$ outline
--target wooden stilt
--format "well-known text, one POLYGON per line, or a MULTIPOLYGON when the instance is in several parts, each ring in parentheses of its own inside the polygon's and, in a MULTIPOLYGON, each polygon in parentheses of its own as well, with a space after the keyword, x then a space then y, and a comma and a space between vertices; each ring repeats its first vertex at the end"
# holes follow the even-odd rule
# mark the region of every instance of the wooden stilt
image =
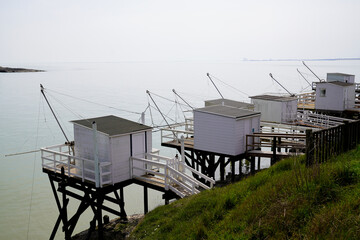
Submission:
POLYGON ((148 213, 148 189, 145 185, 143 191, 144 189, 144 212, 145 214, 148 213))

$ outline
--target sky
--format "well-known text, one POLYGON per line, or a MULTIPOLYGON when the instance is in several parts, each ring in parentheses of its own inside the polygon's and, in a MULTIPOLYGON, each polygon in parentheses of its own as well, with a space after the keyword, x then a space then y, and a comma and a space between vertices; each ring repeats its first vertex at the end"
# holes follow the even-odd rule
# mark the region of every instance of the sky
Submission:
POLYGON ((0 0, 0 63, 34 62, 107 62, 130 61, 239 61, 245 59, 274 59, 349 58, 360 57, 360 0, 354 0, 251 0, 177 0, 102 0, 0 0))

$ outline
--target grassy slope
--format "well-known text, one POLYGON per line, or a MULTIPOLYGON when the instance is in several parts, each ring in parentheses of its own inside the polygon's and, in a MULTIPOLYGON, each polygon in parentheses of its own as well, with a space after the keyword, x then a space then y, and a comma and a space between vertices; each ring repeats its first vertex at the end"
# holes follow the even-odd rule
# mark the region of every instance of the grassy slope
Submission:
POLYGON ((304 158, 295 158, 283 160, 272 167, 242 181, 222 188, 216 188, 191 197, 176 201, 169 205, 159 207, 147 214, 144 220, 138 226, 132 235, 134 239, 267 239, 273 238, 278 239, 298 238, 311 239, 359 239, 360 233, 360 146, 357 149, 321 165, 306 169, 303 164, 304 158))

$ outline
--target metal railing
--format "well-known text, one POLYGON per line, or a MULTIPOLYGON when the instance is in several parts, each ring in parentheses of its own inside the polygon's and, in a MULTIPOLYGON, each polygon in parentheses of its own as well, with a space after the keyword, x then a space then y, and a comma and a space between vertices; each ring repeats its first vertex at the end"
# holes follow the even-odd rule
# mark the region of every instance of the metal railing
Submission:
MULTIPOLYGON (((73 156, 71 148, 67 145, 63 144, 42 148, 41 149, 42 168, 59 173, 61 172, 61 168, 64 168, 66 176, 71 177, 75 177, 80 178, 83 182, 86 181, 96 184, 95 177, 94 164, 94 160, 73 156)), ((111 167, 111 162, 99 162, 99 182, 100 180, 99 186, 102 187, 109 184, 113 184, 112 178, 111 167)))

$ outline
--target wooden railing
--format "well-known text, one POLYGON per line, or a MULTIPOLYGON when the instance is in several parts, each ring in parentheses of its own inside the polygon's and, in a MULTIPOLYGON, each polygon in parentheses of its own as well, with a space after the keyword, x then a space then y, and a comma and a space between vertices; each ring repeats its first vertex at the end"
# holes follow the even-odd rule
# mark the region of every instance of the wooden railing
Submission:
POLYGON ((353 122, 354 120, 347 119, 328 115, 316 113, 309 111, 304 110, 306 111, 298 111, 297 115, 297 119, 298 123, 299 123, 310 126, 322 128, 328 128, 340 125, 342 125, 344 121, 346 121, 353 122))
POLYGON ((315 101, 316 95, 315 91, 312 92, 299 94, 297 95, 296 96, 298 100, 298 108, 314 108, 315 106, 315 101))
POLYGON ((343 122, 345 124, 315 132, 306 131, 306 162, 307 166, 311 166, 315 163, 319 163, 327 161, 330 157, 338 155, 354 148, 360 143, 360 121, 355 121, 351 122, 343 122))
POLYGON ((305 145, 306 134, 287 134, 265 133, 255 133, 250 135, 246 135, 246 153, 249 155, 253 155, 267 157, 271 157, 271 164, 275 163, 278 158, 282 158, 297 154, 302 154, 305 150, 306 143, 305 145), (271 151, 266 151, 267 148, 271 151))
MULTIPOLYGON (((87 159, 79 157, 73 156, 71 148, 67 145, 63 144, 44 148, 41 148, 41 153, 42 165, 43 169, 45 169, 59 173, 61 173, 61 168, 64 168, 66 176, 71 177, 77 177, 85 181, 89 181, 95 184, 94 160, 87 159)), ((113 184, 111 172, 111 162, 100 162, 99 165, 99 186, 102 187, 108 184, 113 184)))
POLYGON ((282 148, 287 149, 301 149, 301 150, 305 149, 305 143, 306 135, 304 134, 290 134, 270 133, 255 133, 250 135, 246 135, 246 150, 249 151, 247 150, 259 149, 263 147, 270 147, 273 149, 278 149, 282 148))
POLYGON ((161 143, 165 143, 169 142, 180 143, 181 135, 183 135, 185 139, 185 144, 192 144, 194 143, 193 138, 194 133, 193 128, 193 122, 194 121, 190 120, 188 122, 171 125, 170 127, 164 128, 161 129, 161 143))
POLYGON ((140 170, 140 172, 151 174, 158 177, 163 181, 164 187, 167 191, 169 189, 175 193, 182 198, 188 195, 200 193, 198 189, 199 186, 205 189, 209 189, 212 188, 215 181, 207 176, 186 165, 182 162, 175 158, 170 158, 157 155, 153 156, 153 154, 146 154, 147 158, 155 158, 159 161, 150 160, 145 158, 131 157, 130 159, 132 168, 131 177, 139 179, 145 181, 152 182, 155 184, 159 184, 159 181, 154 179, 148 178, 143 174, 136 175, 133 170, 140 170), (209 182, 210 187, 196 179, 191 175, 189 173, 197 175, 200 178, 202 178, 209 182), (143 167, 135 167, 134 162, 140 162, 143 167))

